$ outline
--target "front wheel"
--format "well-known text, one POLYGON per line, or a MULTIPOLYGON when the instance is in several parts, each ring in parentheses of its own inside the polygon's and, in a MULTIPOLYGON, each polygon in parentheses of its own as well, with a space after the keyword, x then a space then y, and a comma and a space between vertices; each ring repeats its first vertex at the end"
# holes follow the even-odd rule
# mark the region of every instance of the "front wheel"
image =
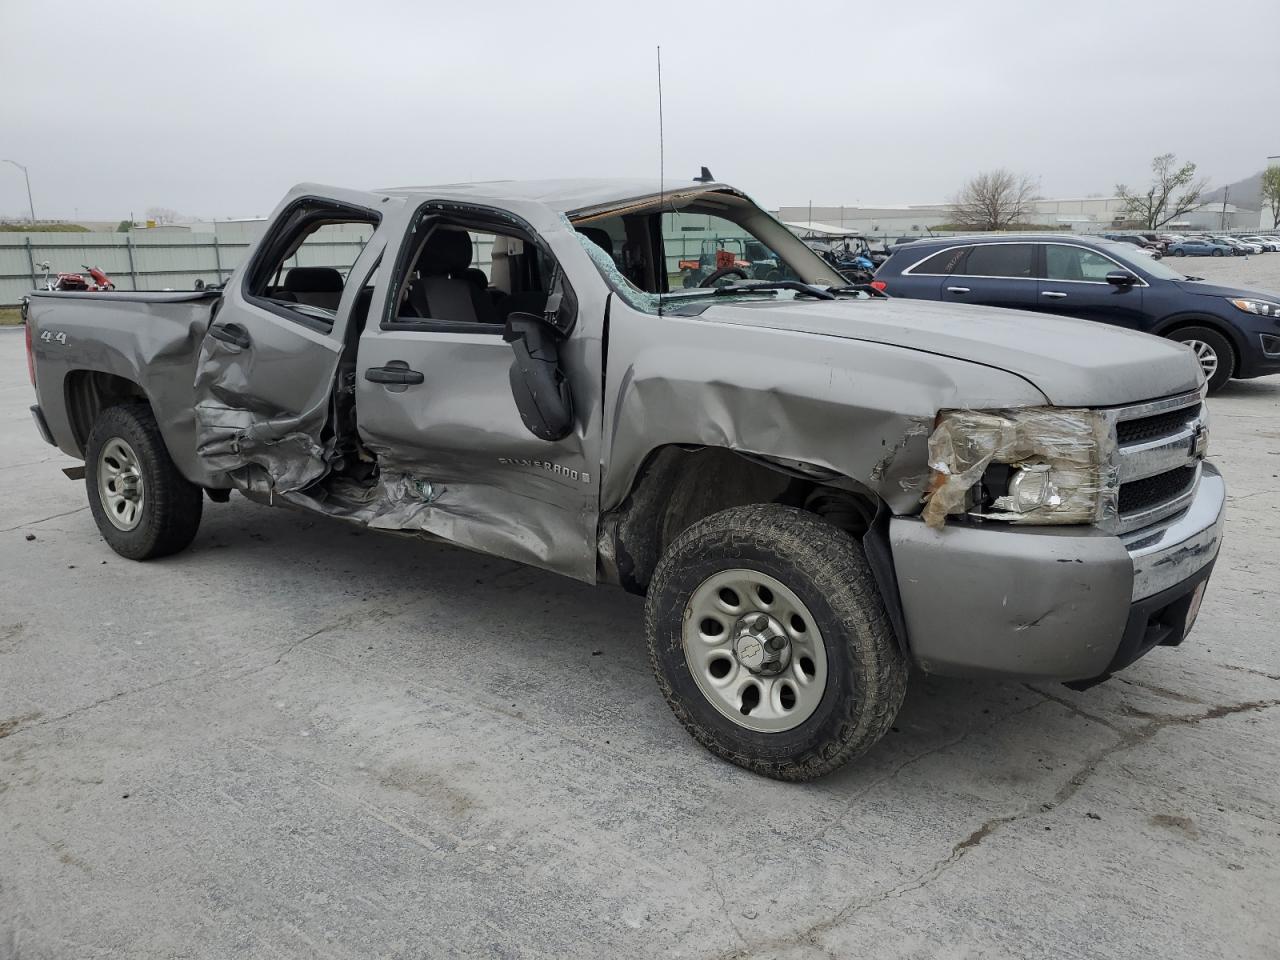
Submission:
POLYGON ((100 533, 115 552, 131 560, 145 560, 176 553, 190 544, 198 529, 202 513, 202 490, 179 474, 167 450, 150 406, 144 403, 111 406, 100 413, 91 430, 86 449, 86 484, 90 507, 100 533))
POLYGON ((646 601, 646 628, 651 662, 661 691, 675 715, 696 740, 716 755, 757 773, 782 780, 803 781, 825 775, 865 752, 887 732, 903 700, 908 670, 860 546, 850 535, 801 510, 772 504, 730 508, 694 524, 672 543, 657 567, 646 601))
POLYGON ((1225 337, 1214 329, 1203 327, 1186 327, 1169 334, 1170 338, 1191 348, 1202 368, 1210 393, 1216 392, 1233 376, 1235 363, 1234 351, 1225 337))

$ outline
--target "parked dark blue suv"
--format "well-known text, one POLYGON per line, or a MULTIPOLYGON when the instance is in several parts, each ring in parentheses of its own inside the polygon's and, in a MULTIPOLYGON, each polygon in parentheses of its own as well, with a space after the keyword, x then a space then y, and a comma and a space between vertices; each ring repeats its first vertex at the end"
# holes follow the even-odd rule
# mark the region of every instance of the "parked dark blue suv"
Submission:
POLYGON ((1153 260, 1129 244, 1071 235, 1007 235, 922 239, 897 250, 877 271, 873 285, 891 296, 1015 308, 1110 323, 1162 336, 1187 344, 1197 353, 1212 392, 1232 378, 1251 378, 1280 372, 1280 294, 1217 286, 1153 260))

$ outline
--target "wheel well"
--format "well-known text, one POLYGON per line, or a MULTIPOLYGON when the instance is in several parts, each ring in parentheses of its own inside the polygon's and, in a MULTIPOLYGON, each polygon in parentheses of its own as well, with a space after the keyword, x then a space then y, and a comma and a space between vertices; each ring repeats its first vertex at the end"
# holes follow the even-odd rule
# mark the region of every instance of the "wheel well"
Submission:
POLYGON ((83 453, 93 424, 104 409, 115 405, 140 401, 149 402, 148 397, 139 385, 123 377, 99 371, 77 370, 68 374, 64 382, 66 409, 77 447, 83 453))
POLYGON ((643 595, 660 558, 678 534, 705 517, 730 507, 759 503, 781 503, 810 511, 860 539, 871 527, 881 503, 874 494, 853 481, 825 469, 794 461, 784 461, 721 448, 667 446, 650 453, 622 505, 602 519, 600 542, 603 579, 615 581, 631 592, 643 595))
POLYGON ((1230 346, 1233 356, 1233 369, 1239 372, 1241 363, 1241 348, 1234 333, 1228 325, 1209 317, 1182 317, 1161 328, 1160 333, 1161 337, 1170 338, 1178 331, 1190 327, 1204 327, 1212 330, 1222 335, 1230 346))

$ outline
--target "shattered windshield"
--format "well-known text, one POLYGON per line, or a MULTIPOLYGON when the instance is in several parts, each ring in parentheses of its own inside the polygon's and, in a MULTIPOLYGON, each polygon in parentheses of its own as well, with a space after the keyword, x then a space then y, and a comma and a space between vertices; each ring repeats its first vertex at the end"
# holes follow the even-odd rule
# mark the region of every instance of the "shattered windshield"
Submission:
POLYGON ((691 301, 709 303, 711 297, 780 301, 802 296, 827 298, 826 287, 843 287, 846 281, 838 272, 779 222, 740 196, 714 194, 685 203, 679 210, 660 211, 658 204, 632 205, 624 211, 597 214, 573 221, 585 248, 612 287, 633 307, 656 314, 661 304, 675 305, 691 301), (822 293, 815 294, 807 288, 816 286, 822 293))

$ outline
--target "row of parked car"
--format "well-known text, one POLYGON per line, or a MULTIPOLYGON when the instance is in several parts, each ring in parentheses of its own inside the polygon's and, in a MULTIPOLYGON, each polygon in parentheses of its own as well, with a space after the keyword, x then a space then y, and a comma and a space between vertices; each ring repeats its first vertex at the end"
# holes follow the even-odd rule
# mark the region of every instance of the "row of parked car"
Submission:
POLYGON ((1268 252, 1280 252, 1280 237, 1270 236, 1248 236, 1240 237, 1218 236, 1199 236, 1182 238, 1170 245, 1169 252, 1171 256, 1238 256, 1268 252))
POLYGON ((1268 252, 1280 252, 1280 237, 1267 235, 1247 236, 1160 234, 1148 233, 1104 233, 1102 238, 1131 244, 1157 260, 1163 255, 1178 256, 1238 256, 1268 252))
MULTIPOLYGON (((1050 234, 1002 234, 965 237, 933 237, 895 246, 889 259, 877 269, 871 287, 891 296, 1013 308, 1099 321, 1169 338, 1191 347, 1199 360, 1211 393, 1230 380, 1280 373, 1280 292, 1262 292, 1207 283, 1203 278, 1186 275, 1142 252, 1135 244, 1118 239, 1050 234)), ((1223 257, 1232 246, 1201 237, 1179 237, 1169 245, 1171 255, 1199 255, 1202 248, 1213 248, 1223 257)), ((1280 249, 1280 241, 1268 236, 1262 248, 1280 249)))

